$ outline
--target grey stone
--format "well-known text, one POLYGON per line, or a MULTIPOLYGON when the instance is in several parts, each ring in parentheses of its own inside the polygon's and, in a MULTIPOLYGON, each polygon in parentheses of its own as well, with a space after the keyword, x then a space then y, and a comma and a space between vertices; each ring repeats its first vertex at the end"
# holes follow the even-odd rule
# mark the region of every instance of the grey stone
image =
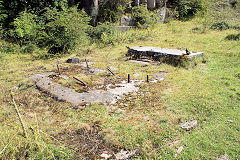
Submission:
POLYGON ((151 82, 155 82, 163 80, 167 75, 169 73, 165 72, 158 72, 154 74, 156 76, 154 77, 149 81, 151 82))
POLYGON ((136 24, 136 23, 133 19, 132 17, 122 16, 120 20, 120 25, 123 26, 135 26, 136 24))
POLYGON ((112 157, 112 155, 111 154, 103 153, 99 156, 105 159, 108 159, 112 157))
POLYGON ((80 61, 80 60, 78 56, 76 56, 71 58, 70 58, 65 62, 70 63, 76 64, 81 62, 80 61))
POLYGON ((181 153, 184 148, 184 146, 180 146, 177 150, 175 156, 176 157, 181 153))
POLYGON ((233 123, 233 120, 228 120, 228 122, 233 123))
POLYGON ((135 157, 139 154, 139 150, 136 149, 136 150, 131 151, 127 151, 121 150, 119 153, 115 154, 115 159, 118 160, 125 160, 130 159, 135 157))
POLYGON ((222 155, 216 160, 229 160, 230 159, 228 155, 226 154, 222 155))
POLYGON ((188 131, 192 130, 193 128, 197 126, 197 120, 193 120, 193 121, 182 123, 179 125, 182 129, 184 129, 188 131))

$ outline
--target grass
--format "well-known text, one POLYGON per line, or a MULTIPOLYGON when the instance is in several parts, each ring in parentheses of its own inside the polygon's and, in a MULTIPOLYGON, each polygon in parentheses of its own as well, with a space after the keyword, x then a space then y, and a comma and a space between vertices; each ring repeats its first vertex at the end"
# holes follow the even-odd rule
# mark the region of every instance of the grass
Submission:
MULTIPOLYGON (((138 79, 144 79, 146 75, 161 71, 165 71, 169 73, 165 80, 157 83, 149 84, 142 84, 139 92, 131 94, 114 105, 92 104, 81 110, 73 110, 70 104, 56 101, 47 95, 35 89, 34 84, 27 77, 33 73, 39 73, 56 69, 57 59, 43 60, 32 60, 31 55, 23 54, 9 54, 1 53, 0 78, 1 89, 0 102, 0 127, 1 133, 0 152, 7 146, 4 152, 0 155, 0 159, 23 158, 27 156, 31 159, 72 159, 81 157, 81 152, 75 150, 84 143, 70 141, 68 136, 59 138, 66 131, 72 131, 75 136, 79 136, 75 131, 82 128, 91 129, 97 122, 100 128, 98 134, 102 135, 101 143, 111 146, 116 150, 125 149, 131 150, 136 148, 141 150, 141 155, 136 159, 215 159, 226 153, 232 160, 240 158, 240 86, 239 80, 240 68, 240 51, 239 41, 228 41, 224 38, 230 34, 237 34, 235 30, 216 31, 208 30, 204 33, 198 32, 192 32, 192 28, 201 26, 194 21, 188 22, 173 21, 166 24, 161 24, 150 30, 136 31, 153 38, 136 41, 131 43, 99 48, 95 46, 90 46, 83 49, 84 56, 80 58, 96 62, 93 66, 104 70, 107 66, 116 68, 117 75, 126 78, 127 74, 139 73, 138 79), (125 61, 126 46, 150 46, 166 48, 175 48, 187 47, 191 50, 204 52, 204 59, 199 58, 183 67, 174 66, 167 64, 144 66, 125 61), (16 93, 15 98, 25 121, 30 138, 26 140, 21 134, 22 132, 8 94, 8 89, 14 89, 16 93), (191 131, 186 132, 178 127, 178 123, 198 119, 198 126, 191 131), (183 151, 175 157, 175 153, 179 146, 184 146, 183 151), (169 143, 177 140, 181 141, 171 148, 167 147, 169 143), (227 120, 232 120, 232 123, 227 120)), ((63 61, 71 55, 62 57, 63 61)), ((89 146, 93 147, 94 143, 89 142, 89 146)), ((90 77, 84 77, 87 82, 90 77)), ((77 54, 81 56, 80 50, 77 54)))

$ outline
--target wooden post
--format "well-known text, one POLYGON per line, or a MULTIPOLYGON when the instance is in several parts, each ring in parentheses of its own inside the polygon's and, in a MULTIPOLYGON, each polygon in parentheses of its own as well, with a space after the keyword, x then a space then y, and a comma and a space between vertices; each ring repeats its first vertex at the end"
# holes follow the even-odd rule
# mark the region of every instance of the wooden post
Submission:
POLYGON ((149 83, 149 75, 147 75, 147 83, 149 83))
POLYGON ((85 59, 86 67, 89 68, 88 64, 87 59, 85 59))
POLYGON ((128 74, 128 83, 130 83, 130 74, 128 74))
POLYGON ((26 138, 28 138, 28 137, 24 123, 21 117, 21 115, 19 111, 18 107, 15 102, 12 91, 11 90, 10 94, 12 101, 18 116, 18 118, 21 124, 23 131, 25 139, 26 138))

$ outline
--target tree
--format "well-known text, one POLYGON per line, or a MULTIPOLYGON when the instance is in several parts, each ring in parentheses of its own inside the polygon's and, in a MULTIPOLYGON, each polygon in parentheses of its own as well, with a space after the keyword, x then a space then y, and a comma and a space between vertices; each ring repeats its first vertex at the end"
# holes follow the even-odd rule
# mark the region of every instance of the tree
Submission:
POLYGON ((1 16, 5 14, 5 18, 3 22, 5 27, 10 27, 12 22, 14 21, 14 20, 19 14, 20 13, 26 10, 29 11, 30 11, 34 14, 39 15, 43 14, 46 7, 51 8, 56 8, 60 10, 63 6, 67 6, 67 0, 47 0, 49 1, 43 0, 2 0, 2 7, 1 16))

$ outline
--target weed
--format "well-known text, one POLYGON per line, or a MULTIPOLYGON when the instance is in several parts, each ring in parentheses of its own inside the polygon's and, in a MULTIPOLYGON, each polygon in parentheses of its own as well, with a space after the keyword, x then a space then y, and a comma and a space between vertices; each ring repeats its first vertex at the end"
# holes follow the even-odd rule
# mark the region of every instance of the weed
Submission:
POLYGON ((240 40, 240 34, 231 34, 225 37, 227 38, 224 39, 229 40, 236 41, 240 40))

